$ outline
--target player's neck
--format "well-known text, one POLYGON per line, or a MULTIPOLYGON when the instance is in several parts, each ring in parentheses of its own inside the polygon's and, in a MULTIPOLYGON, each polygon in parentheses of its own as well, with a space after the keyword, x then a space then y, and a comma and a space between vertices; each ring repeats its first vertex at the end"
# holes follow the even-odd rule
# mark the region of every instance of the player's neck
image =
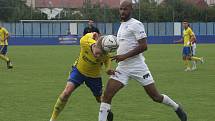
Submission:
POLYGON ((132 18, 130 17, 127 18, 123 20, 120 21, 125 22, 126 22, 130 20, 132 18))

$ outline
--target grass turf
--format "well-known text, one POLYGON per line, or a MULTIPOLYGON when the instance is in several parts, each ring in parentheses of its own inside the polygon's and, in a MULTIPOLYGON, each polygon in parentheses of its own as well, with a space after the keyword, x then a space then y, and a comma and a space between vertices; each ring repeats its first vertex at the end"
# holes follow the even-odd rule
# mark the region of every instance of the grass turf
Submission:
MULTIPOLYGON (((14 64, 15 68, 12 70, 7 70, 4 62, 0 60, 0 121, 49 121, 52 110, 58 96, 65 86, 67 77, 72 65, 79 53, 79 46, 9 46, 9 54, 14 64)), ((150 69, 156 82, 157 87, 161 93, 165 93, 181 104, 188 113, 189 117, 189 121, 214 121, 215 117, 214 113, 215 107, 215 67, 214 44, 199 44, 198 46, 197 55, 205 57, 205 64, 198 64, 198 70, 191 72, 184 72, 184 66, 181 57, 181 45, 149 45, 149 49, 144 54, 146 58, 146 62, 150 69)), ((113 98, 112 109, 115 115, 114 120, 117 121, 179 121, 172 109, 163 105, 155 103, 147 96, 143 88, 134 80, 130 80, 128 85, 123 89, 113 98)), ((90 91, 86 86, 83 85, 75 91, 70 98, 70 100, 61 114, 58 121, 97 121, 99 106, 96 102, 90 91)), ((106 82, 108 76, 104 76, 104 85, 106 82)))

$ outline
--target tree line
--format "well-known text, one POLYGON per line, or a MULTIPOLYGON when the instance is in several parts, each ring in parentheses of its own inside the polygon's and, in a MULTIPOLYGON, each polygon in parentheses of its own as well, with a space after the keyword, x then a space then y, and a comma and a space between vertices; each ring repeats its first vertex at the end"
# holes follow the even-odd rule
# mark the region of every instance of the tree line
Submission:
MULTIPOLYGON (((134 6, 133 17, 137 18, 144 22, 165 22, 182 21, 183 19, 187 19, 192 22, 206 22, 215 21, 215 6, 200 7, 193 4, 188 3, 184 0, 165 0, 162 4, 158 4, 154 2, 151 2, 151 0, 139 0, 141 4, 135 4, 134 6)), ((99 4, 91 4, 90 0, 88 1, 90 2, 85 3, 83 7, 81 8, 73 9, 69 8, 65 8, 63 12, 56 19, 70 20, 71 19, 88 19, 90 18, 95 20, 99 22, 118 22, 119 20, 119 13, 117 8, 110 8, 107 6, 102 6, 99 4)), ((32 19, 36 20, 45 19, 47 18, 46 15, 37 9, 34 9, 25 5, 25 2, 22 0, 0 0, 0 21, 7 22, 15 22, 24 19, 32 19)))

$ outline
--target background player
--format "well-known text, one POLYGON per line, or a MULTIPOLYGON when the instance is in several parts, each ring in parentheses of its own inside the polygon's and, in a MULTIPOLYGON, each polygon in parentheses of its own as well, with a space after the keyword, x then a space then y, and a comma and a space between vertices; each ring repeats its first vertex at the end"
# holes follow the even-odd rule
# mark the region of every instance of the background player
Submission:
MULTIPOLYGON (((197 46, 196 43, 197 39, 195 35, 194 33, 194 38, 192 42, 191 43, 191 47, 192 57, 191 57, 193 65, 192 63, 192 70, 196 70, 197 68, 197 60, 199 60, 199 59, 196 55, 196 50, 197 46), (195 58, 196 58, 196 59, 195 60, 195 58)), ((202 56, 200 59, 201 64, 202 63, 204 63, 204 60, 202 56)))
POLYGON ((6 56, 7 54, 8 41, 9 37, 9 32, 4 28, 0 26, 0 59, 1 59, 5 61, 6 61, 7 65, 8 70, 9 69, 13 68, 13 66, 9 58, 9 57, 6 56))
POLYGON ((125 0, 120 3, 120 17, 122 22, 119 29, 117 36, 118 44, 119 42, 119 47, 117 51, 117 55, 112 58, 117 62, 119 62, 116 71, 115 75, 112 75, 108 81, 106 88, 104 92, 103 98, 102 102, 100 106, 99 118, 98 121, 106 121, 107 116, 110 109, 111 109, 111 105, 112 99, 116 93, 126 85, 127 85, 129 78, 132 78, 138 81, 144 88, 147 94, 151 97, 153 101, 167 105, 172 107, 180 119, 182 121, 187 121, 187 117, 186 114, 178 104, 166 95, 162 94, 159 93, 156 88, 154 82, 153 78, 146 64, 145 63, 145 59, 141 53, 147 50, 147 42, 146 38, 147 38, 143 24, 139 21, 133 18, 131 18, 132 6, 132 2, 129 0, 125 0))
POLYGON ((89 19, 88 23, 88 27, 85 28, 83 34, 84 35, 91 32, 96 32, 100 34, 99 29, 98 28, 94 26, 94 21, 91 19, 89 19))
MULTIPOLYGON (((89 33, 82 37, 80 41, 80 45, 81 49, 80 54, 73 67, 68 79, 68 81, 64 90, 59 97, 54 107, 54 108, 50 121, 55 121, 60 113, 63 109, 67 102, 72 92, 76 89, 82 84, 84 83, 89 87, 96 99, 99 103, 101 102, 102 88, 102 83, 101 74, 102 66, 104 63, 107 70, 106 70, 109 75, 114 73, 114 71, 110 70, 110 62, 109 54, 102 51, 101 46, 102 37, 98 37, 98 33, 94 32, 95 33, 89 33)), ((108 121, 112 121, 112 113, 110 113, 108 121)))
MULTIPOLYGON (((195 35, 191 28, 190 29, 189 24, 187 20, 184 20, 183 23, 184 30, 183 31, 183 39, 179 40, 180 41, 175 41, 175 43, 177 43, 184 42, 183 53, 182 51, 183 55, 183 59, 185 63, 185 67, 186 65, 185 71, 190 71, 192 70, 190 66, 189 61, 192 61, 190 60, 197 62, 195 61, 199 61, 203 63, 204 59, 203 61, 203 58, 196 57, 193 55, 192 57, 192 47, 191 49, 192 43, 195 43, 196 39, 195 35)), ((195 68, 196 66, 195 64, 197 63, 193 63, 194 65, 193 64, 193 69, 197 69, 195 68)))

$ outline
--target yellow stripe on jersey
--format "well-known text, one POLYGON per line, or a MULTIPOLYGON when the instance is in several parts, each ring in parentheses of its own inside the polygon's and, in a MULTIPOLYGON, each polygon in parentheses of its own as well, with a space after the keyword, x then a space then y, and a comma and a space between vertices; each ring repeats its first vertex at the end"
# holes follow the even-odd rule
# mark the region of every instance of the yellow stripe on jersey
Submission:
POLYGON ((184 28, 183 34, 184 42, 184 46, 189 46, 187 47, 191 46, 191 37, 195 35, 194 34, 191 28, 189 27, 185 30, 184 28))
POLYGON ((5 28, 1 27, 0 30, 0 45, 8 45, 8 40, 7 39, 5 40, 6 35, 8 35, 9 34, 7 30, 5 28))
POLYGON ((93 39, 93 35, 92 33, 88 33, 80 39, 80 48, 81 46, 80 54, 78 58, 74 64, 74 66, 76 66, 79 71, 79 72, 88 77, 96 78, 101 76, 102 65, 105 64, 107 67, 109 64, 108 65, 110 58, 108 54, 105 54, 98 58, 95 58, 92 51, 92 45, 96 43, 97 42, 93 39))

